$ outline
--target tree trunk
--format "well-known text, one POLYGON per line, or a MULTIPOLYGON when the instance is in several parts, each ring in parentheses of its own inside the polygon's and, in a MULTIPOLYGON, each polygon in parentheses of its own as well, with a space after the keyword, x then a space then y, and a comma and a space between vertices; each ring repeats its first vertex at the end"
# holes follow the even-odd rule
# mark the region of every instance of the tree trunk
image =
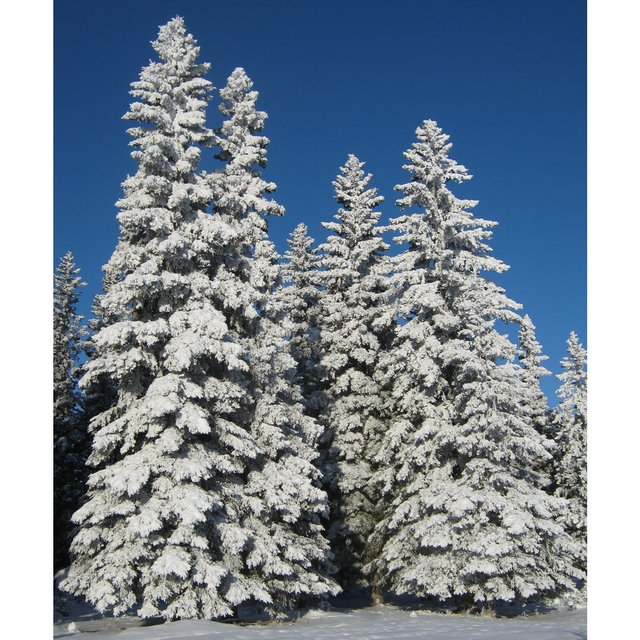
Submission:
POLYGON ((375 606, 380 604, 384 604, 384 598, 383 593, 379 585, 374 585, 372 589, 371 596, 372 605, 375 606))

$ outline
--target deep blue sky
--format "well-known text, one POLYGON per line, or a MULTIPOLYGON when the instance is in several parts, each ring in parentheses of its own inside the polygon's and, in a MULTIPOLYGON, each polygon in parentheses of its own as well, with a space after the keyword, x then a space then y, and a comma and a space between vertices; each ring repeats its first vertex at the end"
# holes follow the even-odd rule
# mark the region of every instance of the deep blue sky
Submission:
MULTIPOLYGON (((89 286, 85 288, 80 311, 88 316, 91 296, 100 289, 101 269, 113 250, 118 233, 114 203, 121 196, 121 181, 136 169, 128 149, 127 123, 121 119, 130 101, 129 84, 155 54, 150 46, 159 25, 180 14, 201 46, 201 60, 213 63, 209 78, 220 88, 234 67, 243 65, 260 93, 259 106, 269 113, 265 134, 271 139, 266 177, 279 185, 276 197, 287 209, 286 216, 271 223, 271 234, 280 252, 285 251, 287 234, 302 220, 318 242, 325 237, 320 223, 336 213, 331 182, 350 152, 360 156, 386 201, 382 204, 383 220, 398 214, 393 186, 407 180, 402 153, 414 140, 414 131, 423 119, 436 119, 453 141, 452 157, 468 167, 474 178, 456 193, 480 201, 475 214, 500 222, 493 239, 494 254, 512 267, 496 279, 532 318, 554 374, 559 372, 569 330, 576 330, 586 347, 586 2, 579 0, 401 0, 245 1, 189 0, 55 0, 54 13, 54 258, 71 249, 89 286)), ((209 109, 209 127, 219 125, 216 95, 209 109)), ((553 402, 557 381, 547 377, 544 388, 553 402)))

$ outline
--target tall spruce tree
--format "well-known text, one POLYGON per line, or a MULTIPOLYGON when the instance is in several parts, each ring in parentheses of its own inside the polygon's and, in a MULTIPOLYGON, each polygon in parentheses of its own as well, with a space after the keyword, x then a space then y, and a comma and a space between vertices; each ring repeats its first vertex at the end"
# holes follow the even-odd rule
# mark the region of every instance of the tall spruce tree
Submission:
POLYGON ((256 109, 258 94, 244 69, 234 69, 221 93, 223 101, 219 108, 225 119, 217 134, 218 159, 224 163, 222 168, 209 176, 214 198, 214 217, 225 222, 236 240, 225 247, 224 260, 213 276, 214 283, 226 288, 225 313, 246 350, 253 391, 254 406, 249 426, 260 452, 249 478, 247 491, 254 499, 252 516, 244 522, 252 537, 252 548, 247 561, 250 568, 262 576, 273 601, 268 606, 269 612, 278 615, 300 598, 311 596, 323 598, 336 593, 339 588, 327 575, 332 569, 328 544, 321 521, 327 510, 327 496, 320 486, 318 470, 314 465, 318 427, 315 421, 304 414, 304 405, 289 341, 291 327, 282 295, 279 256, 267 238, 269 215, 283 215, 285 209, 269 196, 277 186, 263 179, 261 171, 266 165, 266 150, 269 140, 261 134, 267 114, 256 109))
MULTIPOLYGON (((297 431, 284 443, 284 427, 259 420, 259 407, 265 391, 257 372, 261 356, 252 351, 259 335, 262 301, 251 281, 254 238, 240 211, 226 208, 234 197, 197 170, 202 146, 212 144, 213 133, 205 127, 205 109, 212 85, 203 77, 210 65, 196 62, 199 50, 180 17, 161 27, 153 46, 160 59, 144 68, 131 93, 137 98, 125 117, 144 124, 129 130, 139 171, 124 182, 124 196, 119 202, 120 240, 106 270, 110 283, 98 301, 103 326, 93 338, 94 353, 83 382, 86 387, 102 383, 107 372, 117 389, 117 403, 93 419, 94 441, 90 461, 97 469, 89 479, 90 499, 74 516, 82 528, 74 541, 75 560, 62 588, 85 597, 101 611, 111 609, 117 615, 136 605, 140 616, 161 615, 167 618, 213 618, 230 615, 239 604, 258 601, 277 611, 289 603, 293 594, 327 595, 336 588, 323 574, 326 553, 315 520, 325 507, 322 493, 315 487, 302 436, 297 431), (265 493, 265 480, 277 481, 268 464, 283 461, 279 468, 299 468, 298 493, 279 504, 277 491, 265 493), (214 215, 205 212, 214 195, 218 198, 214 215), (280 540, 279 524, 292 535, 280 540)), ((241 183, 244 176, 232 172, 230 183, 241 183)))
POLYGON ((141 124, 129 130, 139 171, 124 182, 124 196, 119 202, 120 240, 106 270, 111 282, 99 302, 105 325, 92 337, 94 352, 82 383, 89 389, 107 373, 117 388, 117 403, 92 420, 93 448, 89 461, 96 469, 89 479, 89 500, 74 516, 81 528, 73 543, 74 560, 62 588, 86 598, 100 611, 111 610, 117 615, 136 605, 142 617, 160 614, 167 618, 215 617, 232 614, 234 606, 251 598, 271 600, 261 583, 243 571, 243 552, 248 540, 242 525, 245 507, 244 475, 259 451, 246 426, 251 399, 242 347, 230 332, 225 316, 215 306, 216 291, 202 265, 210 261, 226 238, 224 225, 204 213, 212 193, 197 171, 201 145, 210 143, 213 134, 205 127, 205 110, 212 84, 203 77, 210 65, 197 63, 199 48, 179 17, 162 26, 153 46, 160 60, 142 69, 140 80, 131 84, 134 101, 125 117, 141 124))
POLYGON ((318 272, 319 264, 318 249, 314 247, 314 240, 308 234, 308 227, 301 222, 288 237, 289 250, 284 254, 283 278, 287 286, 283 288, 282 295, 291 327, 290 348, 292 356, 296 362, 297 378, 300 382, 307 410, 312 415, 317 415, 317 407, 314 401, 318 389, 317 368, 319 360, 318 311, 319 290, 318 285, 318 272))
POLYGON ((558 377, 562 383, 557 391, 560 402, 552 414, 552 425, 558 450, 554 462, 554 482, 555 494, 569 501, 569 509, 563 513, 562 520, 570 533, 580 546, 580 565, 586 571, 587 564, 587 378, 586 367, 587 353, 580 343, 577 334, 572 331, 567 341, 567 356, 560 361, 563 371, 558 377))
POLYGON ((59 570, 69 563, 69 548, 73 526, 70 518, 80 505, 81 499, 84 494, 86 477, 85 467, 89 445, 84 409, 84 401, 78 386, 79 371, 78 360, 86 330, 82 323, 82 316, 76 312, 81 287, 85 286, 71 252, 67 252, 60 260, 54 278, 53 315, 53 371, 54 393, 53 419, 54 441, 54 570, 59 570))
POLYGON ((540 382, 542 377, 551 373, 542 365, 549 358, 542 354, 542 348, 536 337, 535 328, 529 316, 526 313, 520 322, 518 337, 519 346, 517 352, 518 360, 521 366, 521 373, 523 386, 522 405, 523 411, 527 414, 537 432, 547 439, 547 446, 552 457, 539 462, 537 469, 540 475, 540 485, 545 487, 546 492, 553 493, 552 481, 554 458, 556 448, 553 440, 550 422, 550 413, 547 398, 541 389, 540 382))
POLYGON ((542 354, 542 348, 536 337, 534 324, 526 313, 519 325, 519 340, 518 359, 522 367, 522 376, 525 389, 529 391, 525 400, 536 430, 549 439, 551 434, 548 422, 549 409, 547 399, 540 386, 541 378, 551 373, 542 365, 549 357, 542 354))
POLYGON ((339 592, 339 586, 327 576, 333 569, 328 541, 325 536, 325 522, 328 515, 327 495, 321 486, 321 475, 316 463, 320 427, 315 419, 306 415, 302 394, 297 378, 296 363, 290 352, 291 326, 282 295, 279 257, 271 242, 262 240, 255 246, 252 283, 261 294, 261 322, 252 343, 250 365, 256 388, 256 405, 251 429, 261 453, 261 467, 250 473, 247 492, 261 501, 255 510, 255 515, 246 525, 256 541, 250 555, 252 567, 256 567, 264 574, 267 587, 274 600, 266 610, 271 614, 280 617, 287 609, 301 605, 311 596, 322 600, 339 592))
POLYGON ((380 376, 389 395, 392 418, 376 460, 381 468, 376 477, 389 507, 371 539, 380 550, 378 557, 367 568, 372 578, 393 591, 431 597, 463 606, 483 606, 570 589, 580 572, 574 567, 575 545, 556 521, 566 503, 543 492, 537 467, 550 457, 547 441, 536 431, 520 369, 514 362, 516 347, 496 328, 496 321, 517 322, 516 306, 483 272, 502 272, 508 267, 489 255, 492 222, 473 217, 474 201, 457 199, 447 185, 468 180, 467 170, 449 157, 450 143, 435 122, 427 120, 416 130, 417 140, 405 154, 411 181, 395 187, 404 194, 397 204, 418 211, 391 220, 396 242, 407 245, 394 264, 399 321, 394 342, 381 362, 380 376))
POLYGON ((322 288, 318 309, 321 355, 319 366, 321 401, 320 420, 325 430, 323 437, 323 467, 331 511, 330 535, 342 585, 346 588, 367 583, 360 569, 369 558, 368 538, 379 517, 379 505, 370 485, 373 453, 379 446, 384 428, 382 417, 383 399, 375 378, 379 355, 385 345, 389 319, 386 315, 387 282, 384 276, 384 259, 388 246, 382 239, 383 228, 378 225, 380 213, 374 209, 384 200, 369 184, 372 176, 363 172, 364 163, 351 154, 333 184, 340 207, 334 221, 322 224, 331 233, 325 243, 320 246, 321 256, 319 278, 322 288))

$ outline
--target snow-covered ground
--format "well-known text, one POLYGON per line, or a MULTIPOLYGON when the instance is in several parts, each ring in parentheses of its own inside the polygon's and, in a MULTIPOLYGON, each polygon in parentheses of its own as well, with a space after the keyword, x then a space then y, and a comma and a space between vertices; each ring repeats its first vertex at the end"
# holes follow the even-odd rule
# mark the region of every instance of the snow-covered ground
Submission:
POLYGON ((333 609, 329 611, 311 610, 294 622, 240 626, 235 624, 194 620, 142 626, 137 618, 107 618, 97 619, 93 616, 72 616, 63 622, 60 618, 54 628, 54 638, 70 638, 88 631, 95 640, 188 640, 194 639, 255 640, 421 640, 578 640, 587 638, 587 609, 560 610, 547 613, 509 618, 494 618, 483 616, 432 613, 423 611, 408 611, 388 604, 358 609, 333 609))

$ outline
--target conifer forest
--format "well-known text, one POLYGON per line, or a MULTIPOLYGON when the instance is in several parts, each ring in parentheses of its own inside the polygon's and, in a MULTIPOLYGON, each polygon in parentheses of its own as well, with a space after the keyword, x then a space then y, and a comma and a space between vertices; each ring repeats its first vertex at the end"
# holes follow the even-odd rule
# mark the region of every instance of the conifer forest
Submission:
POLYGON ((71 251, 60 258, 54 277, 54 566, 56 593, 83 600, 101 614, 171 620, 239 620, 247 606, 267 620, 281 620, 304 607, 327 607, 338 597, 359 593, 375 604, 400 596, 449 612, 481 613, 501 607, 587 598, 587 353, 575 331, 568 334, 556 402, 552 407, 541 387, 547 360, 528 312, 491 278, 509 269, 492 251, 493 221, 473 215, 477 201, 456 196, 456 187, 472 179, 445 132, 426 112, 404 154, 404 182, 395 186, 397 201, 386 206, 364 159, 351 154, 335 169, 333 218, 322 222, 326 236, 316 241, 303 222, 290 232, 287 251, 280 255, 270 235, 269 220, 287 215, 277 198, 277 185, 264 177, 269 142, 258 90, 245 70, 238 66, 227 79, 210 77, 210 66, 181 16, 159 27, 148 62, 130 85, 130 105, 125 117, 136 172, 123 178, 117 216, 120 233, 87 319, 76 308, 86 283, 71 251), (216 162, 211 172, 200 167, 205 154, 216 162))

